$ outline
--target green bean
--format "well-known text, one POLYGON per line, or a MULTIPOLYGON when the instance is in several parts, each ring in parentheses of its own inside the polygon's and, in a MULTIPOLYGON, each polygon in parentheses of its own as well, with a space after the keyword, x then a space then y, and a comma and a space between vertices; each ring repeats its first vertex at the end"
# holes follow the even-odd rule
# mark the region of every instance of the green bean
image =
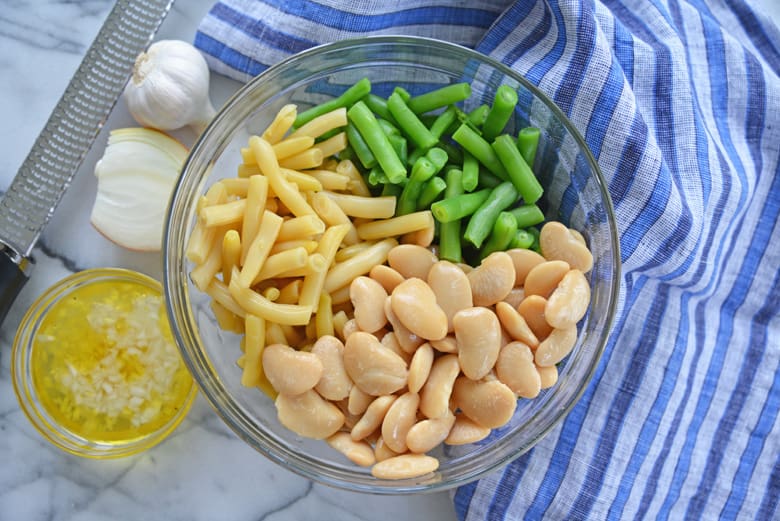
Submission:
POLYGON ((396 135, 400 136, 401 132, 396 125, 389 121, 383 118, 376 118, 382 130, 387 136, 396 135))
POLYGON ((396 86, 394 89, 392 94, 397 94, 402 98, 405 103, 409 101, 411 98, 411 94, 404 88, 400 86, 396 86))
POLYGON ((434 176, 426 182, 424 184, 417 201, 417 210, 420 211, 429 209, 432 203, 434 203, 446 188, 446 183, 444 178, 438 176, 434 176))
POLYGON ((413 165, 409 179, 402 191, 396 206, 396 215, 399 216, 411 213, 416 210, 417 202, 424 182, 434 176, 437 172, 436 166, 426 157, 421 157, 413 165))
POLYGON ((387 136, 390 143, 396 153, 401 161, 405 164, 407 160, 408 152, 408 145, 407 141, 404 137, 399 134, 393 134, 387 136))
POLYGON ((369 172, 366 180, 368 184, 372 187, 383 186, 381 185, 392 184, 389 180, 383 170, 378 166, 374 166, 369 172))
POLYGON ((466 115, 466 121, 472 125, 477 128, 481 128, 484 124, 490 110, 490 106, 483 104, 474 109, 466 115))
POLYGON ((478 162, 474 156, 468 152, 464 152, 463 156, 462 173, 463 171, 462 182, 464 191, 471 192, 476 188, 479 181, 479 166, 478 162))
POLYGON ((506 211, 502 211, 498 215, 489 236, 480 251, 480 257, 484 258, 494 252, 507 250, 518 231, 518 226, 515 217, 510 213, 506 211))
POLYGON ((446 151, 449 157, 450 162, 457 163, 462 163, 462 153, 460 148, 447 141, 440 141, 436 146, 446 151))
POLYGON ((466 124, 462 124, 452 136, 453 140, 459 144, 467 151, 477 158, 478 161, 494 174, 503 180, 508 180, 508 175, 504 166, 489 143, 482 138, 476 131, 466 124))
POLYGON ((347 112, 349 120, 353 123, 362 136, 384 172, 392 183, 398 183, 406 177, 407 173, 406 168, 395 152, 387 137, 381 128, 376 118, 367 106, 361 101, 357 101, 347 112))
POLYGON ((406 104, 401 95, 395 92, 388 98, 388 108, 402 130, 415 144, 418 147, 425 150, 434 146, 438 140, 406 104))
POLYGON ((387 107, 387 103, 385 99, 373 93, 369 93, 361 99, 375 115, 379 118, 392 121, 392 116, 387 107))
POLYGON ((382 193, 379 195, 384 196, 392 196, 396 197, 400 196, 402 190, 402 186, 397 184, 387 183, 383 185, 382 193))
MULTIPOLYGON (((445 199, 436 202, 431 205, 431 210, 436 220, 442 223, 448 222, 466 217, 474 213, 488 198, 493 190, 490 189, 484 189, 476 192, 460 194, 456 196, 446 196, 445 199)), ((463 176, 461 172, 458 176, 463 176)))
POLYGON ((533 168, 534 163, 540 137, 540 130, 535 127, 524 127, 519 131, 517 139, 517 146, 523 158, 528 165, 533 168))
POLYGON ((353 123, 349 122, 346 128, 346 133, 348 141, 359 161, 365 168, 369 169, 376 165, 376 159, 363 138, 353 123))
POLYGON ((483 138, 487 141, 491 141, 502 132, 511 117, 516 105, 518 101, 518 95, 515 89, 503 83, 497 88, 493 104, 482 127, 482 132, 483 138))
POLYGON ((463 238, 476 247, 479 248, 490 233, 497 218, 498 214, 517 201, 519 195, 517 190, 510 181, 506 181, 501 184, 492 190, 488 198, 474 213, 469 220, 463 238))
POLYGON ((510 211, 514 216, 517 222, 519 228, 526 228, 540 223, 544 221, 544 215, 539 207, 535 204, 525 204, 512 209, 510 211))
POLYGON ((447 152, 441 148, 437 147, 433 147, 428 150, 425 155, 434 165, 436 168, 437 173, 446 165, 449 160, 449 156, 447 152))
MULTIPOLYGON (((439 237, 439 258, 458 263, 462 261, 461 230, 461 221, 459 218, 440 224, 439 237)), ((456 200, 462 192, 462 172, 457 169, 450 169, 446 174, 446 186, 444 194, 444 200, 439 202, 456 200)))
POLYGON ((340 96, 318 105, 298 114, 293 124, 293 128, 297 128, 317 117, 336 109, 344 107, 348 108, 357 102, 371 91, 371 84, 368 78, 363 78, 348 89, 340 96))
POLYGON ((518 229, 509 245, 510 249, 518 248, 525 249, 530 249, 533 244, 534 240, 534 235, 528 231, 523 229, 518 229))
POLYGON ((468 98, 471 94, 471 85, 468 83, 456 83, 413 97, 408 101, 409 107, 414 113, 419 114, 429 112, 442 107, 455 104, 468 98))
POLYGON ((451 105, 443 112, 437 116, 429 128, 432 135, 438 140, 450 127, 457 119, 457 116, 455 106, 451 105))
POLYGON ((519 192, 526 204, 535 203, 541 196, 543 192, 543 188, 525 161, 517 148, 515 140, 509 134, 503 134, 495 139, 492 146, 500 161, 504 166, 509 176, 509 178, 519 192))
POLYGON ((480 169, 478 183, 478 187, 483 188, 494 188, 503 182, 501 179, 489 172, 483 169, 480 169))

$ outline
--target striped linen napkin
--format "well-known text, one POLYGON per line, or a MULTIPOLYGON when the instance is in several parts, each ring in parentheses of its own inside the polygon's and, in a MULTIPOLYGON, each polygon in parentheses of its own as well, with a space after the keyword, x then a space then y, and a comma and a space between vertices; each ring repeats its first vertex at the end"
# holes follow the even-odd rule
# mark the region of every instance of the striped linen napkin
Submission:
POLYGON ((586 139, 609 184, 620 229, 623 269, 620 309, 609 344, 592 383, 566 419, 529 452, 501 470, 453 492, 459 519, 763 519, 780 519, 780 313, 780 31, 741 0, 668 0, 664 1, 576 0, 395 0, 221 0, 202 21, 195 40, 214 70, 244 81, 290 54, 320 43, 368 34, 402 34, 434 37, 472 47, 513 67, 555 100, 586 139))

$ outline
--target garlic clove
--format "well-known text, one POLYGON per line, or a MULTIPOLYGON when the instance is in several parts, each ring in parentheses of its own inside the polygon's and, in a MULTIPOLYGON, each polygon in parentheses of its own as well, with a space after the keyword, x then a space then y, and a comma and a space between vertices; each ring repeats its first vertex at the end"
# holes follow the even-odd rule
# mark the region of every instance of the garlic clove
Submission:
POLYGON ((144 251, 160 251, 163 231, 169 198, 187 155, 188 151, 181 143, 160 132, 144 128, 112 130, 104 155, 95 166, 95 174, 98 180, 97 192, 90 219, 94 227, 111 241, 128 249, 144 251))
POLYGON ((195 47, 186 42, 178 40, 162 40, 152 44, 148 49, 137 57, 131 78, 124 91, 124 96, 129 112, 139 124, 160 130, 173 130, 190 125, 197 133, 201 132, 214 116, 216 112, 209 98, 209 88, 210 72, 204 57, 195 47))

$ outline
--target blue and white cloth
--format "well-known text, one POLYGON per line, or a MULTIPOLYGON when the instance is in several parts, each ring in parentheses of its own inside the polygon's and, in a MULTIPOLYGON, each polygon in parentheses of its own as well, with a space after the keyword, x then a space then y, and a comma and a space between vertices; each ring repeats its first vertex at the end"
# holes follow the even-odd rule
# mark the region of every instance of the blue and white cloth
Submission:
POLYGON ((594 379, 579 403, 559 426, 529 452, 501 470, 453 493, 459 519, 780 519, 780 223, 780 33, 775 25, 741 0, 529 0, 513 2, 508 0, 219 0, 201 24, 194 43, 207 55, 212 70, 245 80, 291 54, 320 43, 367 34, 407 34, 434 37, 472 47, 511 66, 553 98, 584 136, 608 181, 620 228, 623 268, 621 303, 613 334, 594 379))

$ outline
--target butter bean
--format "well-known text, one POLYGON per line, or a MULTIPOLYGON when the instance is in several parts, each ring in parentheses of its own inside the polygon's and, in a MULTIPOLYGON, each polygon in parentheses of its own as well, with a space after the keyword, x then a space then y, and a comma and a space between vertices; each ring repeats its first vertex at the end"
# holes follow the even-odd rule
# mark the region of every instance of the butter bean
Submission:
POLYGON ((593 263, 593 258, 592 254, 584 243, 584 238, 578 233, 574 233, 562 223, 552 221, 545 224, 540 231, 539 243, 542 255, 549 260, 561 260, 566 262, 573 268, 586 273, 592 269, 593 263))
POLYGON ((279 394, 275 401, 278 419, 282 425, 301 436, 316 439, 323 439, 332 435, 340 429, 344 423, 344 416, 337 406, 320 397, 313 389, 294 396, 279 394))
POLYGON ((518 396, 529 399, 538 396, 541 389, 541 378, 534 363, 534 355, 529 347, 521 342, 512 342, 502 348, 495 367, 497 379, 505 384, 518 396))
POLYGON ((518 313, 522 316, 531 330, 538 340, 543 340, 549 335, 553 328, 546 322, 545 312, 547 301, 545 298, 538 295, 530 295, 525 298, 517 308, 518 313))
POLYGON ((500 251, 491 254, 483 260, 479 266, 467 274, 472 290, 473 302, 475 306, 490 306, 504 299, 510 292, 514 286, 515 276, 514 265, 511 258, 506 252, 500 251))
POLYGON ((353 384, 345 369, 343 361, 343 344, 338 338, 328 335, 318 338, 311 349, 311 353, 318 357, 323 367, 322 375, 315 387, 315 391, 328 400, 337 401, 348 397, 353 384))
POLYGON ((446 354, 436 359, 432 366, 430 374, 420 393, 420 411, 428 418, 439 418, 443 417, 451 412, 449 406, 454 383, 460 371, 460 367, 457 356, 453 354, 446 354))
POLYGON ((287 345, 279 344, 272 344, 265 347, 262 356, 262 363, 265 374, 274 389, 281 394, 298 395, 314 388, 319 381, 323 373, 323 364, 317 356, 309 352, 297 351, 287 345))
POLYGON ((384 264, 378 264, 371 269, 369 273, 369 277, 378 282, 385 290, 387 294, 390 294, 394 288, 404 280, 404 277, 394 269, 384 264))
POLYGON ((360 330, 355 319, 353 318, 346 321, 343 327, 342 332, 342 336, 345 341, 353 333, 360 330))
POLYGON ((371 472, 373 476, 379 479, 389 479, 393 480, 408 479, 422 476, 431 473, 438 469, 439 461, 433 457, 421 454, 403 454, 376 463, 372 468, 371 472))
POLYGON ((510 292, 504 299, 503 302, 510 304, 513 308, 517 308, 522 301, 525 297, 525 290, 521 287, 514 287, 510 292))
POLYGON ((500 322, 503 327, 513 340, 520 341, 533 348, 537 346, 539 342, 537 338, 521 314, 516 309, 506 302, 499 302, 496 306, 496 314, 500 322))
POLYGON ((535 352, 535 361, 538 366, 550 366, 558 363, 570 353, 576 343, 577 337, 577 329, 575 325, 571 327, 562 329, 554 329, 547 338, 540 343, 535 352))
POLYGON ((524 289, 526 296, 537 295, 548 298, 556 288, 563 278, 570 270, 568 263, 560 260, 554 260, 541 263, 530 270, 525 280, 524 289))
POLYGON ((436 297, 436 301, 447 317, 448 333, 453 331, 452 318, 457 311, 473 306, 473 301, 470 280, 463 271, 454 264, 443 260, 435 263, 428 272, 427 282, 436 297))
POLYGON ((374 451, 375 457, 377 462, 383 461, 393 457, 398 456, 398 454, 388 447, 381 436, 379 436, 374 445, 374 451))
POLYGON ((359 466, 370 467, 376 463, 376 458, 372 447, 367 443, 353 440, 347 432, 337 432, 325 440, 333 448, 345 455, 351 461, 359 466))
POLYGON ((560 282, 549 298, 545 308, 545 316, 548 323, 555 328, 566 328, 576 325, 584 316, 587 311, 590 301, 590 286, 587 279, 581 271, 575 269, 569 271, 560 282))
POLYGON ((546 259, 538 253, 532 250, 518 248, 511 249, 506 252, 510 257, 512 259, 515 270, 515 286, 522 286, 525 282, 526 277, 529 271, 537 265, 543 263, 546 259))
POLYGON ((482 381, 475 381, 461 375, 456 381, 453 387, 453 400, 464 414, 475 422, 484 427, 492 429, 505 425, 511 418, 515 410, 517 399, 514 393, 508 386, 498 380, 482 381))
POLYGON ((353 415, 362 415, 375 397, 364 392, 357 386, 353 385, 350 391, 348 399, 348 412, 353 415))
POLYGON ((384 310, 389 322, 392 326, 395 337, 402 350, 411 355, 425 340, 408 329, 395 314, 392 309, 391 299, 389 296, 385 302, 384 310))
POLYGON ((423 339, 430 340, 438 340, 447 335, 447 316, 437 303, 436 296, 428 285, 422 280, 418 278, 411 278, 396 286, 391 295, 391 307, 394 314, 409 331, 423 339))
POLYGON ((475 443, 485 438, 490 434, 491 430, 478 424, 463 414, 457 414, 454 423, 447 437, 445 438, 444 443, 450 445, 462 445, 475 443))
POLYGON ((407 365, 411 362, 413 354, 415 351, 411 353, 403 350, 398 341, 396 335, 393 331, 389 331, 382 337, 380 341, 384 346, 392 351, 401 357, 407 364, 407 365))
POLYGON ((546 389, 551 387, 557 383, 558 379, 558 371, 555 365, 543 367, 537 365, 536 367, 538 372, 540 376, 541 384, 541 389, 546 389))
POLYGON ((409 450, 414 453, 426 453, 441 444, 447 437, 455 421, 455 417, 452 413, 441 418, 423 420, 416 423, 410 428, 407 434, 406 441, 409 450))
POLYGON ((386 395, 375 398, 367 408, 359 421, 355 424, 350 433, 353 440, 360 440, 368 436, 381 426, 385 416, 393 403, 395 402, 397 396, 391 395, 386 395))
POLYGON ((450 334, 440 340, 432 341, 430 343, 433 348, 442 353, 457 353, 457 341, 454 336, 450 334))
POLYGON ((423 343, 415 352, 409 366, 409 375, 407 385, 409 391, 415 393, 419 392, 430 374, 434 358, 434 351, 429 343, 423 343))
POLYGON ((381 431, 382 437, 387 446, 397 453, 402 453, 408 450, 406 442, 406 438, 409 430, 414 424, 416 420, 418 407, 421 399, 417 393, 406 392, 394 401, 385 415, 382 422, 381 431))
POLYGON ((366 276, 361 276, 354 278, 350 285, 350 297, 354 310, 354 318, 359 329, 368 332, 374 332, 384 327, 387 322, 387 319, 384 313, 384 301, 388 295, 380 283, 366 276))
POLYGON ((433 265, 438 260, 433 252, 422 246, 410 244, 404 244, 393 247, 389 252, 387 259, 387 264, 407 279, 412 278, 418 278, 426 281, 428 272, 433 265))
POLYGON ((375 396, 391 394, 405 386, 408 376, 406 364, 402 358, 385 347, 372 334, 358 331, 348 336, 344 350, 344 366, 351 380, 365 393, 375 396))
POLYGON ((453 318, 454 330, 458 348, 458 358, 461 369, 466 376, 474 380, 482 379, 493 368, 502 345, 501 340, 502 334, 500 321, 491 309, 484 307, 473 307, 457 312, 453 318))

